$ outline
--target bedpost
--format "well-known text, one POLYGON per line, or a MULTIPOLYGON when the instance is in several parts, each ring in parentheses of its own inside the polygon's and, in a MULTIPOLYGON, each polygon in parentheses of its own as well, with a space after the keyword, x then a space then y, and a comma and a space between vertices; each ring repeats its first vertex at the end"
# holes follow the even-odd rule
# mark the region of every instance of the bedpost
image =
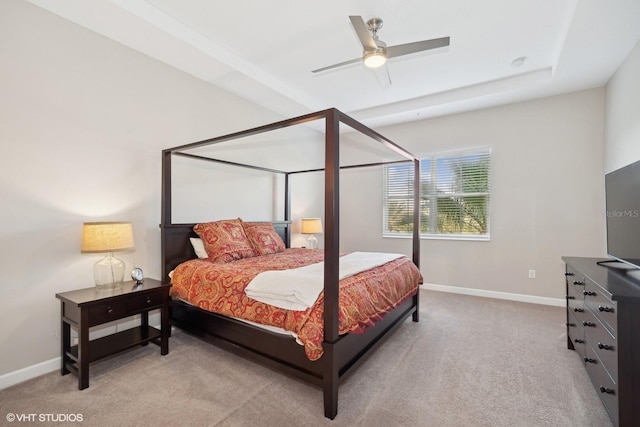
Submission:
POLYGON ((325 236, 324 291, 324 341, 335 342, 338 337, 338 302, 339 298, 338 291, 339 265, 339 143, 339 122, 335 109, 327 110, 326 123, 325 158, 325 223, 326 227, 325 236))
POLYGON ((170 150, 162 150, 162 181, 161 214, 161 256, 162 262, 161 269, 161 275, 163 282, 168 276, 169 271, 166 271, 166 261, 167 240, 168 238, 165 226, 171 223, 172 219, 171 215, 172 211, 171 207, 172 203, 171 180, 171 159, 172 155, 170 150))
POLYGON ((337 367, 338 363, 336 359, 334 343, 325 343, 323 345, 323 354, 322 358, 325 365, 324 370, 325 374, 330 376, 324 378, 323 385, 324 416, 332 420, 336 417, 338 410, 338 399, 339 377, 337 367))
POLYGON ((325 155, 325 213, 325 227, 324 298, 324 335, 323 346, 324 352, 323 392, 326 417, 333 419, 337 413, 338 391, 338 366, 334 352, 334 344, 338 339, 339 326, 338 322, 339 304, 339 171, 339 118, 336 109, 326 110, 325 155))
MULTIPOLYGON (((420 169, 421 167, 419 159, 414 159, 414 194, 413 217, 413 262, 419 269, 420 265, 420 186, 420 169)), ((415 323, 419 321, 419 289, 413 298, 415 309, 412 315, 412 319, 415 323)))
POLYGON ((421 165, 419 159, 414 159, 414 185, 413 222, 413 234, 412 238, 413 244, 413 262, 418 268, 420 265, 420 199, 421 195, 420 190, 420 178, 421 180, 420 171, 421 165))
POLYGON ((290 247, 291 235, 291 196, 290 177, 290 173, 284 173, 284 196, 285 200, 284 207, 284 220, 290 222, 286 229, 285 236, 285 244, 288 249, 290 247))
POLYGON ((172 155, 170 150, 163 150, 162 155, 162 185, 161 192, 162 190, 161 208, 161 224, 170 224, 172 220, 171 216, 172 212, 171 207, 172 200, 171 175, 171 157, 172 155))

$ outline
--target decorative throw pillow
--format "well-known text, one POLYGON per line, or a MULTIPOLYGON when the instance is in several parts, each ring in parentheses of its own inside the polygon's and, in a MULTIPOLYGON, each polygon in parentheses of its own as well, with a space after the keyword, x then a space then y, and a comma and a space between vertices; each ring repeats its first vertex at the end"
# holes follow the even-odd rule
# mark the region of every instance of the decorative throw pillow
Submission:
POLYGON ((242 258, 251 257, 255 255, 254 251, 245 233, 240 218, 233 220, 223 220, 212 222, 198 224, 194 226, 194 230, 203 241, 205 249, 210 259, 216 262, 228 262, 242 258))
POLYGON ((275 230, 272 223, 268 222, 244 222, 243 220, 242 225, 249 241, 254 249, 256 255, 263 255, 281 252, 285 251, 285 244, 275 230))

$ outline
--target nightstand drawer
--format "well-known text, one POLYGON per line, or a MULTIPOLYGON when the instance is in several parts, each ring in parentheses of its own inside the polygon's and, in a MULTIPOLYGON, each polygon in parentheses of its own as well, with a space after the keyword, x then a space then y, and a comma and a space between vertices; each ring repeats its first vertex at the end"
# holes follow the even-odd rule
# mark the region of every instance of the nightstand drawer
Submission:
POLYGON ((135 296, 130 298, 127 302, 127 311, 132 314, 134 314, 141 311, 145 311, 155 307, 160 308, 163 303, 163 292, 153 292, 135 296))
POLYGON ((121 302, 111 302, 109 303, 105 303, 93 306, 88 309, 89 327, 105 323, 125 317, 127 314, 126 306, 121 302))

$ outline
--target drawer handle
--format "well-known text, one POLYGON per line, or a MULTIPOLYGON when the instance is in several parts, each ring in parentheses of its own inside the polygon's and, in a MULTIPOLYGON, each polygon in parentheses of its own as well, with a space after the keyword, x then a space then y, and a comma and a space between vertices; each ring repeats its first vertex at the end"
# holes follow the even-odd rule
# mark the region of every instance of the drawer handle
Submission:
POLYGON ((584 286, 585 283, 577 280, 573 282, 573 285, 580 286, 584 286))
POLYGON ((584 361, 587 363, 597 364, 597 360, 595 359, 590 358, 586 357, 584 357, 584 361))
POLYGON ((113 308, 112 310, 111 306, 108 306, 107 311, 108 314, 112 314, 113 312, 113 308))
POLYGON ((566 299, 570 300, 574 300, 575 298, 575 296, 567 296, 566 299))
POLYGON ((583 294, 586 296, 597 296, 597 293, 593 291, 583 291, 583 294))
POLYGON ((601 393, 612 394, 610 395, 615 395, 615 390, 613 389, 602 386, 600 386, 599 389, 601 393))
POLYGON ((574 273, 572 272, 567 272, 566 271, 565 276, 574 276, 574 273))
POLYGON ((614 308, 605 306, 599 306, 598 309, 601 312, 613 313, 614 312, 614 308))
POLYGON ((577 308, 577 307, 572 310, 575 312, 583 312, 585 311, 581 308, 577 308))
POLYGON ((568 322, 566 325, 570 327, 575 327, 576 325, 576 324, 572 322, 568 322))
POLYGON ((588 327, 596 327, 596 324, 592 322, 583 321, 583 326, 588 327))
POLYGON ((612 350, 613 352, 614 347, 611 345, 604 344, 600 343, 597 344, 599 345, 597 345, 599 349, 608 350, 612 350))
POLYGON ((152 302, 151 298, 149 297, 148 296, 146 300, 147 304, 151 304, 152 302))
POLYGON ((576 338, 574 341, 575 343, 579 343, 580 344, 584 343, 584 340, 576 338))

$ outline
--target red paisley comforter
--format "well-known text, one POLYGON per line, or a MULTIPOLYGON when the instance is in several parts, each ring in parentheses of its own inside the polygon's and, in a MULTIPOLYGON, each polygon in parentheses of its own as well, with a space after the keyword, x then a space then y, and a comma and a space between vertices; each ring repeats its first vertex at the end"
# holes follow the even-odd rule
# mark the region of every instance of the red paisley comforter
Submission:
MULTIPOLYGON (((266 325, 274 326, 295 333, 304 346, 306 354, 310 360, 316 360, 322 356, 324 298, 322 292, 315 305, 305 311, 290 311, 259 302, 246 296, 244 289, 254 277, 262 271, 292 269, 322 261, 324 254, 322 250, 288 249, 284 252, 247 258, 227 263, 213 263, 206 259, 194 259, 180 264, 173 273, 171 295, 205 310, 266 325)), ((407 298, 415 294, 422 279, 419 270, 408 258, 403 257, 378 267, 341 280, 339 296, 339 333, 361 333, 407 298)))

